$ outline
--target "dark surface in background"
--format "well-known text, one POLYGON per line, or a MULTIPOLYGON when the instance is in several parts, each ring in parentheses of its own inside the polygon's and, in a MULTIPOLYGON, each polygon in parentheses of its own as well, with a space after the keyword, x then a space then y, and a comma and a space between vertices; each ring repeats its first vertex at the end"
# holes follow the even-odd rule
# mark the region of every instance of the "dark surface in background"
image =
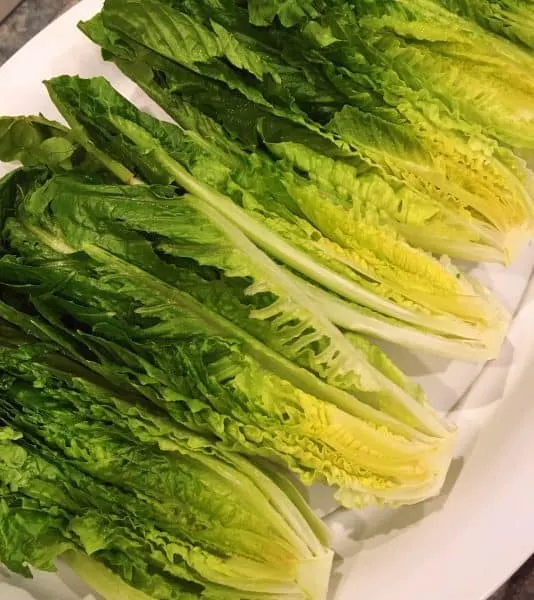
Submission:
POLYGON ((532 556, 528 562, 493 596, 488 600, 534 600, 534 556, 532 556))
POLYGON ((23 45, 66 9, 74 4, 76 0, 24 0, 0 25, 0 66, 23 45))
MULTIPOLYGON (((24 0, 21 5, 14 10, 0 26, 0 66, 23 45, 55 18, 78 1, 76 0, 24 0)), ((534 600, 534 556, 518 572, 518 573, 493 596, 488 600, 534 600)))

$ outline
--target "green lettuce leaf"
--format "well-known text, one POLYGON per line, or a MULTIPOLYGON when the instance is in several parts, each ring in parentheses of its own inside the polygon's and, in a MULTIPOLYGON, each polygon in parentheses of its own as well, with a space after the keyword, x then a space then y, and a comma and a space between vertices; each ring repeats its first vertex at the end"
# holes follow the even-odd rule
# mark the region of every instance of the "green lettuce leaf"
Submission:
MULTIPOLYGON (((300 551, 279 554, 277 564, 268 564, 256 547, 255 560, 222 550, 214 551, 215 544, 205 545, 161 528, 161 523, 150 520, 153 501, 137 497, 118 487, 107 485, 85 474, 30 434, 26 434, 16 441, 3 441, 0 448, 4 462, 0 471, 1 495, 4 512, 1 524, 3 533, 11 520, 16 535, 9 540, 20 545, 8 547, 8 556, 14 569, 17 565, 17 551, 25 563, 29 559, 27 548, 21 552, 20 530, 26 529, 30 548, 40 541, 49 544, 39 551, 48 555, 57 550, 80 549, 114 571, 129 584, 155 598, 222 598, 235 599, 256 598, 261 599, 278 598, 285 593, 291 598, 313 598, 298 582, 300 551), (63 537, 63 543, 58 545, 52 536, 63 537), (129 557, 130 569, 126 568, 126 557, 129 557)), ((204 473, 192 463, 186 466, 193 478, 188 485, 193 486, 204 473)), ((239 488, 226 479, 225 503, 239 488)), ((269 513, 278 516, 265 497, 261 507, 269 511, 263 515, 267 522, 269 513)), ((246 499, 238 492, 239 501, 233 502, 232 509, 245 509, 246 499)), ((245 480, 252 494, 262 498, 253 482, 245 480)), ((186 485, 188 478, 175 469, 172 475, 182 479, 182 485, 186 485)), ((275 544, 275 532, 271 531, 268 542, 275 544)), ((204 516, 208 522, 215 519, 209 512, 204 516)), ((229 469, 229 473, 240 477, 236 469, 229 469)), ((303 561, 314 558, 310 552, 303 561)), ((204 499, 203 505, 206 509, 210 502, 204 499)), ((189 532, 194 533, 194 525, 189 525, 189 532)), ((268 543, 262 538, 262 547, 268 543)))
POLYGON ((250 0, 248 3, 248 10, 251 23, 258 26, 269 26, 277 17, 285 27, 290 27, 308 19, 318 16, 318 12, 316 6, 317 3, 313 0, 250 0))
POLYGON ((108 177, 108 171, 103 167, 101 162, 77 143, 69 128, 57 122, 49 120, 40 115, 29 117, 0 117, 0 160, 8 162, 19 161, 26 166, 44 166, 58 173, 73 171, 78 171, 90 176, 97 173, 100 178, 108 177))
MULTIPOLYGON (((330 125, 339 135, 366 154, 372 161, 389 169, 396 176, 421 192, 439 199, 445 208, 451 208, 451 198, 457 203, 456 210, 467 210, 484 217, 486 227, 479 228, 479 234, 487 238, 489 228, 508 236, 509 240, 496 238, 492 243, 509 248, 510 257, 514 256, 532 233, 532 176, 519 158, 486 136, 493 131, 483 119, 491 113, 486 109, 481 117, 461 110, 448 99, 457 97, 461 82, 450 84, 455 91, 446 98, 438 95, 436 85, 420 86, 420 82, 427 70, 433 77, 442 71, 466 75, 465 69, 459 65, 440 68, 433 56, 426 62, 408 59, 409 54, 420 50, 410 34, 400 43, 385 23, 420 23, 431 38, 433 14, 432 3, 422 2, 409 5, 378 3, 368 10, 362 6, 355 12, 345 5, 326 13, 320 21, 320 28, 312 28, 309 22, 303 30, 303 37, 312 43, 312 50, 347 68, 355 85, 366 86, 399 112, 392 116, 357 104, 337 112, 330 125), (336 40, 324 49, 321 30, 327 26, 336 40), (399 14, 398 20, 391 15, 396 10, 399 14)), ((472 56, 480 56, 479 42, 489 48, 492 42, 463 29, 454 33, 453 39, 469 40, 473 47, 472 56)), ((499 72, 510 71, 519 60, 505 47, 501 49, 499 72)), ((434 6, 441 31, 449 31, 442 11, 434 6)), ((501 117, 507 115, 516 122, 511 109, 502 107, 497 110, 501 117)), ((480 102, 471 97, 465 104, 478 110, 480 102)), ((470 81, 471 89, 488 89, 483 80, 477 85, 470 81)), ((460 26, 452 16, 451 28, 460 26)), ((477 76, 485 71, 476 67, 477 76)), ((486 99, 491 102, 492 96, 486 92, 486 99)), ((451 60, 462 60, 455 54, 451 60)), ((506 143, 511 141, 494 135, 506 143)))
POLYGON ((531 0, 501 0, 497 1, 485 0, 440 0, 444 6, 456 13, 471 19, 487 29, 526 47, 534 51, 534 14, 531 0))
POLYGON ((521 148, 532 148, 533 141, 532 98, 533 84, 529 76, 534 64, 534 58, 516 46, 487 33, 463 19, 457 17, 430 0, 417 0, 417 2, 376 2, 370 12, 365 8, 357 13, 365 34, 376 37, 374 42, 390 59, 395 69, 407 83, 417 89, 428 89, 452 110, 456 109, 467 119, 479 124, 498 139, 521 148), (485 90, 482 97, 479 89, 485 90))
MULTIPOLYGON (((219 146, 198 140, 211 122, 204 119, 197 130, 184 130, 141 113, 102 80, 83 80, 60 78, 48 83, 56 103, 71 115, 75 127, 82 127, 100 145, 145 176, 158 168, 158 179, 152 175, 151 181, 175 181, 219 211, 241 228, 254 242, 304 276, 352 301, 425 330, 432 330, 480 343, 492 355, 499 346, 505 317, 502 311, 477 284, 464 277, 451 264, 439 263, 423 253, 414 250, 386 228, 381 230, 370 220, 357 222, 351 230, 333 208, 323 214, 318 208, 317 189, 313 184, 279 169, 261 158, 243 158, 228 140, 219 146), (93 110, 87 112, 79 101, 81 88, 87 92, 92 88, 93 110), (306 217, 314 220, 333 240, 322 234, 306 217), (102 108, 95 114, 96 98, 101 98, 102 108), (417 280, 416 272, 429 272, 417 280), (464 302, 465 296, 472 297, 473 304, 464 302), (356 234, 362 238, 362 243, 356 243, 356 234)), ((335 320, 335 310, 329 309, 328 315, 335 320)), ((357 329, 356 310, 353 329, 357 329)))
MULTIPOLYGON (((19 212, 29 240, 22 248, 34 248, 28 264, 7 255, 2 261, 0 286, 13 304, 35 312, 62 338, 76 332, 76 354, 63 342, 61 348, 110 381, 131 388, 167 412, 177 422, 198 433, 213 436, 229 449, 278 461, 294 470, 307 484, 318 480, 338 488, 346 505, 372 501, 402 502, 432 492, 440 485, 451 449, 452 434, 445 423, 426 405, 422 391, 391 365, 382 352, 358 338, 328 337, 313 334, 313 322, 308 320, 303 331, 299 322, 306 314, 303 306, 287 320, 278 316, 281 297, 287 315, 291 305, 289 295, 277 297, 270 288, 250 278, 258 271, 257 252, 227 236, 232 228, 219 229, 222 221, 210 222, 186 197, 164 195, 165 188, 99 186, 56 178, 26 199, 19 212), (344 363, 326 363, 329 345, 337 341, 360 371, 348 370, 344 363), (409 481, 411 471, 419 479, 418 490, 409 481), (399 477, 394 490, 389 488, 393 477, 399 477), (326 442, 332 450, 325 461, 326 442), (50 262, 50 247, 58 256, 50 262), (349 440, 360 440, 356 448, 349 440)), ((11 253, 19 247, 19 237, 6 237, 11 253)))
MULTIPOLYGON (((421 88, 391 62, 390 52, 405 71, 404 54, 384 51, 385 35, 377 24, 382 17, 393 19, 386 4, 379 3, 370 10, 360 6, 358 20, 348 4, 325 11, 326 22, 308 23, 296 44, 295 32, 286 33, 280 28, 254 29, 245 23, 238 9, 224 2, 182 3, 178 6, 172 2, 155 2, 151 14, 158 24, 160 10, 163 31, 175 17, 177 29, 184 28, 183 18, 191 27, 191 18, 219 48, 217 57, 226 56, 217 41, 216 22, 235 32, 240 56, 252 52, 266 60, 273 60, 272 69, 280 74, 280 83, 273 80, 270 74, 258 73, 244 64, 218 65, 213 73, 212 58, 186 59, 169 43, 142 34, 147 24, 146 7, 133 0, 125 7, 120 0, 108 0, 103 10, 103 24, 112 30, 111 43, 117 42, 117 33, 126 38, 118 43, 122 51, 127 46, 130 60, 135 52, 135 41, 210 79, 217 79, 263 109, 305 125, 328 139, 327 131, 334 132, 374 166, 385 170, 389 177, 400 180, 418 195, 429 196, 449 223, 450 246, 444 238, 443 228, 422 235, 421 228, 403 226, 402 233, 432 251, 443 251, 467 259, 497 259, 495 249, 500 250, 503 261, 511 260, 531 236, 533 224, 532 177, 518 158, 483 135, 490 127, 466 111, 458 117, 458 110, 435 92, 436 84, 421 88), (324 27, 331 29, 333 42, 324 47, 324 27), (468 230, 455 234, 454 215, 468 230), (120 14, 137 15, 124 24, 120 14), (253 79, 241 76, 237 68, 254 75, 253 79), (278 57, 282 51, 287 63, 280 65, 278 57), (261 97, 254 97, 250 89, 252 84, 261 97), (233 80, 240 76, 241 87, 233 80)), ((400 17, 432 20, 435 11, 442 20, 447 12, 422 1, 411 9, 399 8, 400 17)), ((523 64, 525 56, 510 56, 505 46, 500 61, 509 60, 511 69, 523 64)), ((427 70, 435 76, 441 68, 429 66, 427 70)), ((420 71, 418 63, 409 67, 412 74, 420 71)), ((479 106, 470 97, 465 106, 479 106)), ((478 41, 476 32, 466 32, 474 38, 473 45, 478 41)), ((511 114, 503 106, 496 114, 511 114)), ((160 80, 165 81, 167 71, 164 67, 160 80)))
POLYGON ((175 425, 168 424, 165 419, 98 384, 80 376, 72 377, 72 371, 83 374, 83 368, 57 367, 53 347, 27 342, 14 349, 0 348, 0 419, 12 429, 2 429, 0 481, 0 498, 10 506, 0 521, 4 529, 13 518, 14 531, 31 525, 29 509, 41 508, 41 526, 27 532, 29 546, 41 540, 43 546, 33 555, 16 543, 5 550, 12 569, 24 568, 16 560, 29 561, 33 566, 53 568, 52 558, 68 549, 81 549, 115 571, 129 583, 157 598, 191 597, 222 598, 271 598, 286 593, 291 598, 322 598, 326 592, 331 554, 325 547, 328 538, 321 524, 308 510, 300 511, 301 500, 295 489, 278 474, 271 477, 248 462, 175 425), (143 579, 124 569, 122 554, 128 555, 143 579), (17 500, 24 510, 16 513, 17 500), (165 427, 172 433, 166 442, 165 427), (312 568, 318 568, 317 577, 311 575, 312 568))

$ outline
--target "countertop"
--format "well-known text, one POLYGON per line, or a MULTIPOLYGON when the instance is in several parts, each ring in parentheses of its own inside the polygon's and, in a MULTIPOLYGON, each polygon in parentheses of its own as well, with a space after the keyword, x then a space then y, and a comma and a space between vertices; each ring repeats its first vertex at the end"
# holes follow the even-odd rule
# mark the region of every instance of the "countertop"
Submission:
MULTIPOLYGON (((77 0, 24 0, 7 18, 0 26, 0 65, 4 62, 24 44, 55 18, 71 6, 75 4, 77 0)), ((534 556, 493 596, 488 600, 534 600, 534 556)))
POLYGON ((0 25, 0 66, 23 45, 54 19, 71 6, 76 3, 76 0, 24 0, 0 25))

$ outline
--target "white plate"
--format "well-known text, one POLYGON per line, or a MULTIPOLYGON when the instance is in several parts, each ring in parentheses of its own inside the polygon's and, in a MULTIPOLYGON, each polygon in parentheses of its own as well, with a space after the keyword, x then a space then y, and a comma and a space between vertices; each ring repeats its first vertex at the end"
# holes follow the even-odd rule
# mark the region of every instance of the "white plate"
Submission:
MULTIPOLYGON (((319 487, 311 490, 311 501, 332 527, 336 549, 339 555, 332 583, 331 600, 483 600, 534 552, 534 399, 531 391, 534 387, 534 365, 534 248, 530 247, 516 263, 507 269, 496 267, 475 269, 477 275, 490 285, 516 315, 500 358, 484 368, 466 363, 451 362, 393 350, 391 354, 406 371, 423 383, 435 405, 441 410, 450 411, 460 430, 457 459, 453 464, 443 493, 437 498, 417 506, 393 511, 334 511, 330 495, 319 487)), ((49 117, 59 117, 40 82, 63 72, 85 76, 104 75, 125 95, 142 108, 163 116, 150 100, 112 65, 101 60, 99 51, 76 28, 76 23, 93 15, 100 7, 100 0, 84 0, 30 42, 0 69, 0 115, 42 113, 49 117)), ((38 600, 76 600, 85 589, 66 576, 67 585, 54 575, 39 575, 31 584, 16 578, 10 580, 31 591, 38 600)))

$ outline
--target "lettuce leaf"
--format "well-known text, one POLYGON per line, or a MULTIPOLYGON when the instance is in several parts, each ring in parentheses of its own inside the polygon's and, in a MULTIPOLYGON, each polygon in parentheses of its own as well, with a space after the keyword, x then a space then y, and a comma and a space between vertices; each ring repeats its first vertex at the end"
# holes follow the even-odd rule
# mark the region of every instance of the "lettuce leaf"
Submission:
MULTIPOLYGON (((291 598, 322 598, 326 592, 331 559, 326 532, 317 518, 307 510, 300 512, 301 497, 281 475, 258 469, 243 459, 167 421, 156 413, 137 404, 125 393, 113 391, 75 364, 59 364, 53 345, 36 344, 29 339, 13 348, 0 348, 0 417, 4 425, 1 438, 0 500, 5 511, 0 521, 6 544, 1 555, 11 569, 27 574, 26 561, 38 568, 53 569, 53 559, 67 550, 77 566, 92 566, 84 552, 98 561, 89 572, 81 569, 90 582, 108 567, 136 588, 158 598, 273 598, 285 593, 291 598), (172 440, 165 441, 165 428, 172 433, 172 440), (126 556, 130 557, 133 569, 126 569, 126 556), (317 570, 316 576, 311 575, 312 564, 317 570)), ((97 585, 99 591, 110 594, 116 584, 110 589, 97 585)))
MULTIPOLYGON (((513 259, 531 235, 533 226, 532 177, 519 158, 484 135, 490 130, 487 121, 479 124, 489 111, 477 116, 465 111, 461 113, 436 93, 437 83, 422 87, 399 68, 423 75, 427 64, 411 64, 400 51, 385 49, 389 29, 379 19, 393 19, 388 3, 379 3, 371 9, 359 7, 357 16, 349 5, 336 3, 322 14, 320 20, 307 23, 301 35, 278 28, 251 28, 234 4, 226 2, 179 3, 155 1, 153 7, 131 0, 126 10, 121 0, 107 0, 100 25, 95 21, 81 26, 102 44, 102 25, 112 31, 104 48, 122 60, 121 68, 133 61, 140 41, 144 76, 153 59, 146 60, 148 48, 204 77, 207 86, 220 82, 252 103, 260 109, 302 125, 333 142, 330 131, 349 144, 353 152, 394 180, 399 180, 411 190, 412 214, 419 214, 416 199, 430 197, 430 205, 423 214, 432 215, 432 204, 440 214, 426 219, 437 224, 426 236, 422 227, 401 225, 401 233, 427 249, 473 260, 499 260, 508 261, 513 259), (192 20, 213 42, 218 57, 186 59, 170 43, 144 35, 147 7, 158 24, 160 11, 166 13, 161 25, 164 29, 176 18, 176 27, 191 27, 192 20), (263 60, 274 61, 269 71, 260 73, 226 56, 224 44, 218 39, 217 28, 221 23, 234 33, 236 43, 232 49, 241 56, 252 52, 263 60), (323 42, 325 28, 331 32, 330 43, 323 42), (127 26, 119 16, 127 12, 129 16, 127 26), (272 75, 272 71, 279 73, 280 82, 272 75), (280 52, 287 62, 280 65, 280 52), (400 65, 392 64, 390 53, 400 65)), ((431 21, 435 11, 442 21, 447 12, 429 2, 422 2, 412 8, 398 7, 399 20, 412 18, 431 21)), ((524 57, 503 47, 499 61, 510 61, 509 69, 501 64, 500 71, 518 68, 529 70, 524 57)), ((173 93, 188 86, 173 83, 178 78, 159 61, 157 79, 166 83, 169 71, 173 93)), ((490 45, 487 40, 464 28, 474 43, 490 45)), ((427 70, 434 75, 441 70, 431 56, 427 70)), ((496 114, 511 114, 512 107, 501 107, 496 114)), ((469 97, 464 104, 471 108, 480 104, 469 97)), ((407 52, 416 52, 410 38, 407 52)), ((502 130, 510 131, 510 124, 503 125, 502 130)), ((531 136, 523 125, 524 137, 531 136)))
POLYGON ((471 19, 487 29, 526 47, 534 51, 534 18, 531 0, 501 0, 497 1, 485 0, 440 0, 444 6, 456 13, 471 19))
POLYGON ((422 390, 407 380, 378 349, 358 338, 346 338, 330 324, 312 315, 305 292, 286 277, 217 215, 212 220, 190 196, 177 196, 174 188, 96 185, 62 177, 54 178, 26 198, 4 228, 8 252, 22 252, 21 257, 5 256, 1 264, 0 288, 12 307, 37 316, 57 332, 52 338, 67 353, 107 379, 134 390, 167 412, 175 421, 200 434, 215 436, 226 448, 275 460, 291 468, 307 483, 322 481, 340 489, 342 501, 350 505, 372 501, 403 502, 438 489, 450 458, 452 430, 427 406, 422 390), (272 276, 267 281, 259 267, 265 263, 272 276), (409 482, 411 470, 420 482, 415 487, 409 482), (325 461, 326 442, 332 455, 325 461), (391 477, 400 477, 393 489, 391 477))
MULTIPOLYGON (((435 261, 429 256, 413 249, 387 228, 380 228, 370 220, 358 222, 353 226, 332 210, 321 212, 319 198, 328 199, 325 191, 320 196, 316 186, 257 157, 243 157, 227 139, 220 146, 201 137, 202 131, 217 130, 215 125, 203 118, 196 130, 185 130, 143 114, 119 95, 103 80, 83 80, 72 78, 59 78, 48 83, 53 98, 79 132, 84 127, 84 133, 130 168, 153 181, 175 181, 228 218, 258 245, 301 275, 355 303, 423 330, 443 333, 453 338, 466 339, 466 353, 471 354, 472 342, 489 355, 497 351, 507 319, 502 310, 479 285, 465 277, 449 263, 435 261), (92 97, 91 111, 87 111, 79 100, 85 93, 92 97), (329 237, 313 226, 308 219, 312 219, 329 237), (470 297, 473 302, 465 303, 465 297, 470 297)), ((357 329, 357 309, 353 308, 355 328, 357 329)), ((335 311, 330 308, 327 314, 335 320, 335 311)), ((125 180, 135 177, 132 171, 125 180)))

